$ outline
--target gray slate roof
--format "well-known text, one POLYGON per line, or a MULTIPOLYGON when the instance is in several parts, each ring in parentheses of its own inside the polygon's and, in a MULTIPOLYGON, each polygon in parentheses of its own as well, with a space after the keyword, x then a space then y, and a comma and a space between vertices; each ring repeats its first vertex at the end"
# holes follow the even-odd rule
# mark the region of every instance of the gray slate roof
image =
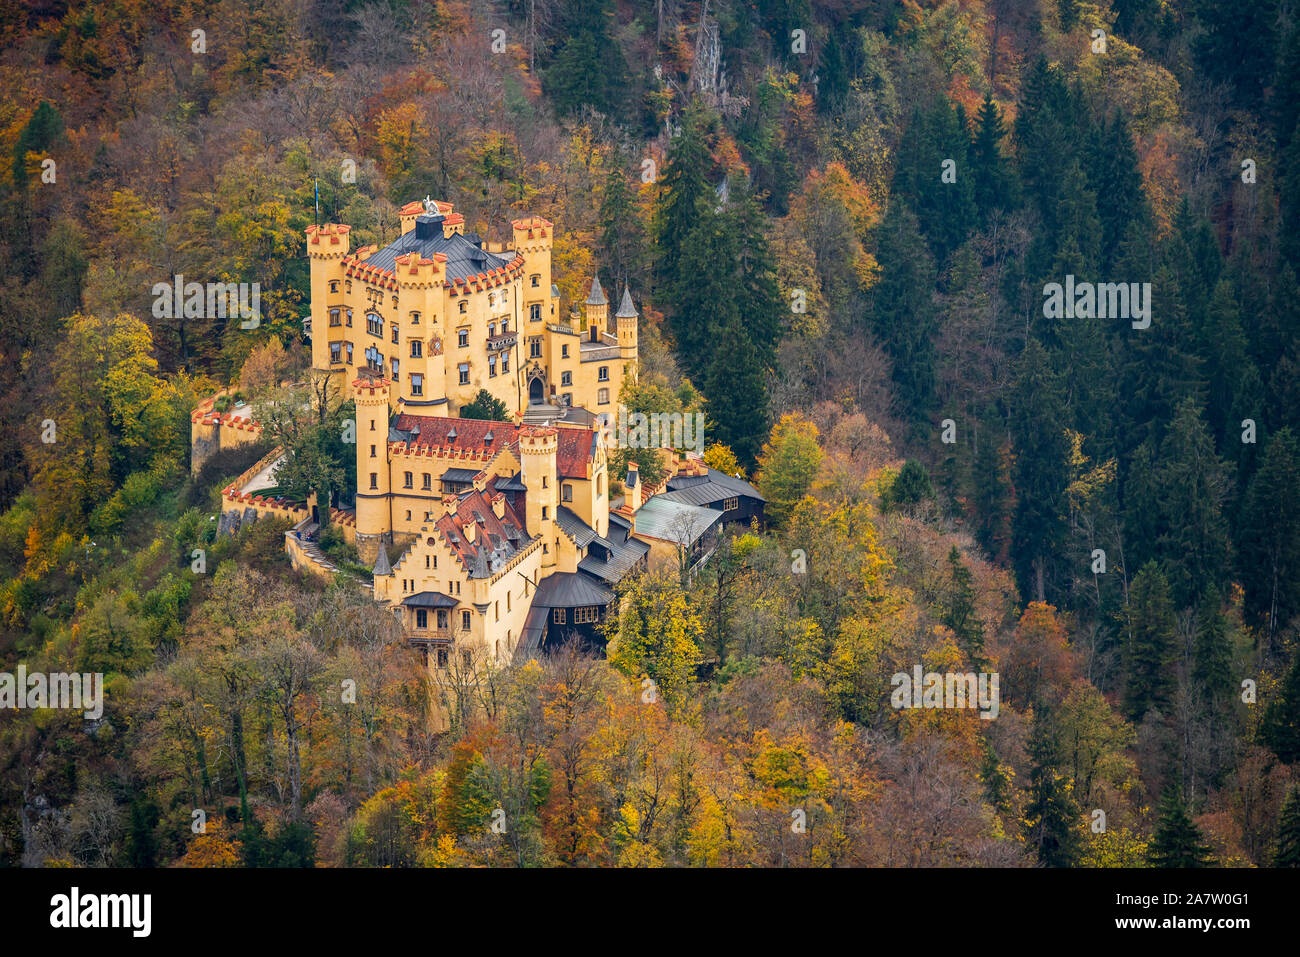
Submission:
POLYGON ((457 600, 440 592, 434 591, 425 591, 408 596, 400 604, 404 606, 419 608, 455 608, 458 604, 457 600))
POLYGON ((721 520, 721 512, 715 510, 668 499, 663 493, 652 497, 637 510, 635 517, 636 534, 683 545, 692 545, 705 535, 711 527, 721 520))
POLYGON ((720 471, 710 468, 707 476, 676 476, 667 482, 668 491, 655 497, 700 506, 713 504, 732 497, 746 497, 762 502, 767 501, 751 484, 720 471))
POLYGON ((625 285, 620 305, 615 318, 621 318, 630 317, 634 318, 638 315, 632 301, 629 288, 625 285))
POLYGON ((543 608, 567 608, 609 604, 613 599, 613 592, 585 575, 559 572, 551 575, 540 582, 534 595, 532 609, 543 608))
POLYGON ((366 265, 387 270, 394 270, 396 257, 412 252, 431 260, 436 252, 446 255, 446 278, 451 279, 463 279, 501 267, 512 261, 517 254, 513 252, 504 257, 481 249, 466 237, 455 233, 448 237, 442 236, 442 215, 424 214, 416 219, 417 226, 363 261, 366 265), (417 233, 432 233, 424 239, 417 233))
POLYGON ((589 295, 586 301, 586 305, 606 305, 608 301, 605 296, 603 289, 599 281, 598 276, 594 276, 589 295))

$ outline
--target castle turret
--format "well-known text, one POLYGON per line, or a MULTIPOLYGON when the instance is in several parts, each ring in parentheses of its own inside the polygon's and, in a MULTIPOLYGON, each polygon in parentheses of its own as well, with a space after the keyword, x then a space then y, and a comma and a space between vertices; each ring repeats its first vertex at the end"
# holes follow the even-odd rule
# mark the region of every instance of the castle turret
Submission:
POLYGON ((527 317, 524 321, 531 319, 533 305, 537 306, 537 318, 549 322, 554 313, 556 296, 551 279, 551 269, 554 228, 551 222, 543 218, 534 216, 512 221, 514 250, 524 259, 522 301, 527 317))
POLYGON ((542 562, 543 567, 551 567, 557 562, 554 523, 557 504, 557 464, 558 434, 554 427, 523 428, 519 434, 519 449, 523 484, 526 488, 526 530, 530 536, 540 536, 547 547, 547 553, 542 562))
POLYGON ((376 562, 381 546, 391 546, 393 542, 390 491, 391 472, 389 462, 389 383, 383 378, 372 379, 360 378, 352 383, 356 404, 356 451, 357 473, 356 516, 356 544, 362 563, 376 562))
POLYGON ((606 331, 608 320, 608 301, 601 286, 598 276, 594 276, 588 297, 585 303, 587 327, 591 341, 600 341, 600 335, 606 331))
POLYGON ((638 314, 633 304, 628 287, 625 286, 620 306, 616 314, 617 333, 620 355, 626 372, 635 382, 637 375, 638 335, 638 314))

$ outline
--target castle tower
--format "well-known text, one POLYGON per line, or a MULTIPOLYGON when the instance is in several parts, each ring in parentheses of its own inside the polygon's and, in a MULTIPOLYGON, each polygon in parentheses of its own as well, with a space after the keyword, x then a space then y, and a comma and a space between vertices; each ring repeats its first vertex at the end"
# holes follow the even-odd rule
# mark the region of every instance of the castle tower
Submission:
POLYGON ((339 283, 343 280, 343 259, 350 253, 349 225, 327 223, 319 226, 313 225, 306 227, 307 248, 310 264, 310 296, 311 312, 312 368, 323 371, 331 369, 329 310, 331 305, 342 306, 342 299, 337 291, 331 292, 330 282, 339 283))
POLYGON ((512 221, 514 250, 523 258, 525 265, 520 303, 524 307, 525 317, 522 322, 526 323, 533 305, 539 306, 539 318, 548 322, 554 311, 555 304, 552 292, 552 250, 554 234, 553 223, 543 218, 534 216, 512 221))
POLYGON ((356 545, 362 562, 368 564, 376 560, 382 545, 390 548, 393 542, 390 490, 391 473, 389 459, 389 382, 383 378, 371 379, 359 378, 352 383, 356 404, 356 452, 357 474, 356 515, 356 545))
POLYGON ((600 341, 600 335, 606 331, 608 320, 608 301, 601 286, 598 276, 594 276, 589 295, 585 302, 587 325, 589 336, 592 341, 600 341))
POLYGON ((557 464, 558 432, 553 427, 523 428, 519 434, 519 449, 523 484, 526 488, 526 529, 530 536, 540 536, 550 551, 542 560, 542 568, 550 568, 557 560, 554 528, 555 512, 557 505, 557 464))
POLYGON ((637 323, 638 315, 631 299, 629 288, 625 285, 621 303, 616 314, 617 334, 620 356, 624 363, 624 370, 636 382, 638 367, 638 328, 637 323))

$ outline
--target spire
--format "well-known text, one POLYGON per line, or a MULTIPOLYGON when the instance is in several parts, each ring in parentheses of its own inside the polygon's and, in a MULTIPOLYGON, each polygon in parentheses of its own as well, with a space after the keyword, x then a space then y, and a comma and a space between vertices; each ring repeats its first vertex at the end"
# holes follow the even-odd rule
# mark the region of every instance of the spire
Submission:
POLYGON ((636 318, 638 314, 633 304, 628 287, 625 285, 621 302, 618 310, 616 314, 616 318, 636 318))
POLYGON ((379 547, 377 558, 373 570, 373 574, 376 578, 381 577, 385 577, 393 573, 383 542, 381 540, 379 547))
POLYGON ((598 276, 594 276, 588 299, 586 301, 585 305, 607 305, 608 302, 600 283, 598 276))

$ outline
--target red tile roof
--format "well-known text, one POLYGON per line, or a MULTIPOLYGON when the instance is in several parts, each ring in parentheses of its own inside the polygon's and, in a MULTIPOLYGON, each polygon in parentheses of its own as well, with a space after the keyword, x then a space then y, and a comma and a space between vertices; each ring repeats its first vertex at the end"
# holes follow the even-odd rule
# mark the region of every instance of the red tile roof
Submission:
MULTIPOLYGON (((402 414, 397 417, 393 427, 402 432, 410 432, 418 423, 419 433, 410 444, 421 451, 445 448, 491 456, 508 447, 517 455, 520 427, 507 422, 402 414), (457 433, 454 439, 448 438, 453 429, 457 433), (489 433, 493 436, 490 442, 484 440, 489 433)), ((593 430, 574 428, 557 428, 557 473, 564 477, 586 479, 594 456, 598 433, 593 430)))

